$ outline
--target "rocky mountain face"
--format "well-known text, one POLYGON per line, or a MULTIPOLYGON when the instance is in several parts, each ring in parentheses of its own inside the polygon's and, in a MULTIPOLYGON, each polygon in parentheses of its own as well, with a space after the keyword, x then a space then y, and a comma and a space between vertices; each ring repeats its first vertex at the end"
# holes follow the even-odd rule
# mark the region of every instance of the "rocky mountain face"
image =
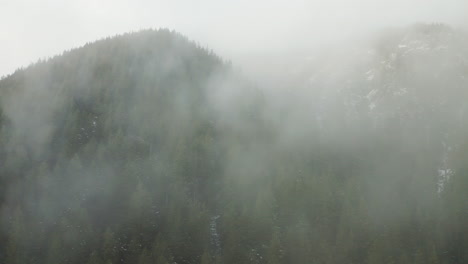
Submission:
POLYGON ((404 146, 424 147, 437 155, 441 182, 454 172, 450 168, 450 153, 464 144, 468 120, 467 104, 468 92, 468 36, 466 32, 457 30, 441 24, 421 24, 406 28, 388 29, 371 38, 361 41, 359 45, 343 43, 319 56, 314 57, 302 67, 298 76, 302 80, 302 86, 309 98, 314 98, 303 102, 311 110, 318 126, 324 129, 354 131, 359 134, 376 133, 392 137, 404 146), (343 117, 340 128, 332 128, 336 123, 327 125, 327 120, 336 120, 336 116, 343 117))

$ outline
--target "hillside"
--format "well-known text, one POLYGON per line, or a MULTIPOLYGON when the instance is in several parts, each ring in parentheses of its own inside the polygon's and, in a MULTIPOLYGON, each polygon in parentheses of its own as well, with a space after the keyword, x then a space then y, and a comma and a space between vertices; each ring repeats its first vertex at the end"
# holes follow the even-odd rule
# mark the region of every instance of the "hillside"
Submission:
POLYGON ((87 263, 123 261, 134 264, 144 251, 143 245, 151 250, 157 245, 159 253, 168 252, 158 257, 160 264, 166 259, 200 258, 193 252, 202 252, 210 246, 202 229, 208 230, 208 209, 215 208, 211 196, 216 194, 211 182, 219 169, 216 153, 221 152, 221 146, 214 143, 218 138, 215 118, 206 93, 217 79, 227 74, 229 68, 220 58, 176 33, 165 30, 151 30, 104 39, 20 70, 0 81, 1 117, 0 155, 2 162, 0 170, 2 223, 0 259, 2 263, 87 263), (186 216, 193 220, 189 226, 185 224, 186 216), (169 253, 167 246, 178 253, 169 253))

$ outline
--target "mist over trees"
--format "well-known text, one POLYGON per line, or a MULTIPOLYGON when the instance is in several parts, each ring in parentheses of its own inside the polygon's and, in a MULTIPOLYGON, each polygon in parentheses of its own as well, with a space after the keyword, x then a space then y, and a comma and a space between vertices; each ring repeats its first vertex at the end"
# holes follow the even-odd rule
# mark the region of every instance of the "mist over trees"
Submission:
POLYGON ((245 77, 228 62, 177 33, 169 30, 146 30, 103 39, 19 70, 0 80, 0 263, 106 263, 397 263, 468 263, 468 257, 468 140, 468 37, 466 33, 441 24, 422 25, 386 30, 357 46, 343 44, 340 50, 332 49, 303 63, 284 89, 271 90, 245 77))

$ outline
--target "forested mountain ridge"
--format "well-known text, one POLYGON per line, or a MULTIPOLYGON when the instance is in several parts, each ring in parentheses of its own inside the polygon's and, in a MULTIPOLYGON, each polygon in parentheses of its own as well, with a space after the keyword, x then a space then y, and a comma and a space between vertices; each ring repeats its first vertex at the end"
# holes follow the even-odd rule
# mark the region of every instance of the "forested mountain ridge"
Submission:
POLYGON ((201 257, 192 253, 209 249, 207 209, 205 203, 210 195, 211 178, 218 169, 216 161, 220 146, 208 143, 215 140, 214 118, 205 93, 229 68, 219 57, 195 45, 179 34, 165 30, 150 30, 99 41, 43 62, 39 62, 2 79, 0 83, 2 114, 1 129, 2 233, 2 263, 74 263, 117 262, 136 263, 147 246, 147 259, 156 246, 157 230, 164 230, 175 243, 187 248, 188 254, 178 247, 170 254, 168 247, 173 243, 159 236, 158 262, 201 257), (186 215, 194 218, 191 225, 185 223, 186 215), (171 228, 162 227, 164 222, 174 224, 171 228), (107 251, 102 250, 103 243, 107 243, 107 251), (123 252, 134 252, 125 257, 123 252))
POLYGON ((466 227, 467 176, 466 109, 465 63, 463 59, 452 59, 454 54, 465 54, 461 33, 439 25, 421 25, 382 34, 381 38, 362 53, 333 56, 304 67, 305 82, 298 78, 297 87, 287 87, 288 95, 280 95, 279 106, 266 89, 261 92, 238 74, 218 56, 196 45, 177 33, 166 30, 148 30, 98 41, 20 70, 0 81, 0 263, 325 263, 465 263, 468 231, 466 227), (448 51, 419 53, 417 48, 429 44, 440 36, 448 51), (441 183, 440 170, 451 175, 441 183), (445 62, 422 69, 429 62, 445 62), (447 89, 454 94, 442 99, 447 89), (447 34, 461 41, 448 41, 447 34))

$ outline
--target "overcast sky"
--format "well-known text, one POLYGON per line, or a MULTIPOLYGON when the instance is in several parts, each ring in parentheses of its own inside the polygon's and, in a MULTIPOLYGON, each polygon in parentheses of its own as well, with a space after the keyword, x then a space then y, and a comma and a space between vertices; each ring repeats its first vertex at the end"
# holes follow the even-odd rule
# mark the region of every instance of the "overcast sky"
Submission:
POLYGON ((468 25, 468 0, 285 0, 170 0, 166 1, 152 0, 0 0, 0 76, 11 73, 17 68, 35 61, 103 37, 140 29, 165 27, 176 30, 227 57, 245 54, 284 52, 310 47, 382 27, 389 26, 399 26, 417 22, 442 22, 457 26, 468 25))

